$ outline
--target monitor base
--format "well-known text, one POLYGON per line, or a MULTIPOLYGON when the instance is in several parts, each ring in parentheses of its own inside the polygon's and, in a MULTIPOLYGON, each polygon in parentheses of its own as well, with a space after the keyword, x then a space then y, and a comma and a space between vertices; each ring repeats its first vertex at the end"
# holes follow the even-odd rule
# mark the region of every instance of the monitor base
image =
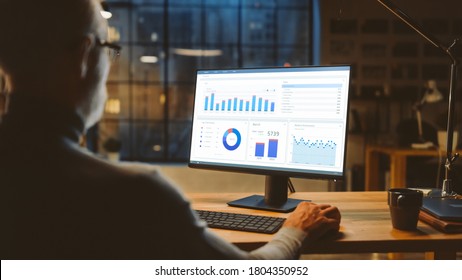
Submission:
POLYGON ((230 206, 235 207, 248 208, 253 209, 262 210, 285 213, 292 212, 300 202, 304 201, 308 201, 310 200, 289 199, 283 204, 279 206, 266 205, 264 196, 258 195, 254 195, 247 197, 226 203, 230 206))

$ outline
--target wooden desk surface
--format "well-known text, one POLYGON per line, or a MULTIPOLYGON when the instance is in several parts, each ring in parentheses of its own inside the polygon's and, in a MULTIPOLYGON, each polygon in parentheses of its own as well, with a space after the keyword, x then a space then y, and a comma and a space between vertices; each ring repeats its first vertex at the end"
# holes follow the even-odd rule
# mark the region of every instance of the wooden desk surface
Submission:
MULTIPOLYGON (((440 254, 447 254, 455 256, 456 252, 462 251, 462 234, 445 234, 424 223, 419 221, 417 230, 409 232, 393 229, 390 219, 386 196, 386 192, 306 192, 290 194, 290 198, 309 199, 316 203, 325 203, 337 206, 340 210, 342 215, 341 228, 339 236, 327 238, 315 244, 306 244, 303 253, 342 253, 393 252, 436 252, 440 254)), ((218 194, 202 193, 200 194, 187 194, 192 202, 193 208, 198 209, 233 212, 286 217, 288 214, 238 208, 226 206, 226 202, 249 195, 245 193, 236 193, 218 194)), ((214 231, 227 240, 246 250, 250 250, 260 247, 270 240, 273 235, 214 229, 214 231)))

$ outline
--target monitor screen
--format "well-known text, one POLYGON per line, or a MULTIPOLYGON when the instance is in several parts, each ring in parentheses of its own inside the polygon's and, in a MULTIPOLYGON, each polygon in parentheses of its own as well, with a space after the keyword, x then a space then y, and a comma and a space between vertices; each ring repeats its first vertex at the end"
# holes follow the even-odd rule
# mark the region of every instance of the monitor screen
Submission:
POLYGON ((189 165, 194 167, 292 177, 328 178, 339 179, 344 176, 347 127, 350 66, 305 66, 307 67, 204 70, 197 71, 189 165))

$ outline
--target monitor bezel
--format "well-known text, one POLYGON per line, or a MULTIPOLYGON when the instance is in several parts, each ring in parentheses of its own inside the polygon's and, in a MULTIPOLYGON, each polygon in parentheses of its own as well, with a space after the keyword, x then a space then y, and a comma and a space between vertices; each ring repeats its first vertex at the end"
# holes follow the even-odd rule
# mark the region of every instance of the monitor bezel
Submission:
POLYGON ((342 171, 337 173, 333 172, 325 172, 301 171, 278 168, 273 169, 267 166, 259 168, 255 165, 251 166, 247 166, 239 165, 218 163, 214 164, 208 161, 204 162, 195 160, 191 161, 191 147, 193 144, 193 138, 190 139, 190 148, 188 160, 188 167, 192 168, 216 171, 221 171, 260 175, 273 176, 285 176, 295 178, 315 179, 334 180, 342 180, 345 178, 348 141, 349 113, 351 94, 350 90, 351 86, 351 65, 346 64, 342 65, 308 65, 289 67, 256 67, 244 68, 196 69, 195 73, 196 75, 194 91, 191 131, 191 136, 193 131, 196 102, 196 97, 197 79, 199 72, 208 71, 243 71, 283 69, 288 71, 300 69, 314 68, 343 68, 348 67, 349 73, 349 88, 347 94, 345 133, 344 138, 344 154, 343 158, 342 171))

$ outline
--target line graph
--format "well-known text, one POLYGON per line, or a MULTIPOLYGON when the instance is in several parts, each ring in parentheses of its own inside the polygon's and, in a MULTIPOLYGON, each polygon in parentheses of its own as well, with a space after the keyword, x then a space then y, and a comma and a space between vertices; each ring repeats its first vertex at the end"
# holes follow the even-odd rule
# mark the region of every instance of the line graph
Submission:
POLYGON ((331 166, 335 166, 337 145, 333 140, 326 140, 318 139, 312 140, 308 139, 306 140, 302 137, 298 139, 293 135, 292 144, 293 148, 292 153, 292 163, 307 164, 318 165, 331 166))

